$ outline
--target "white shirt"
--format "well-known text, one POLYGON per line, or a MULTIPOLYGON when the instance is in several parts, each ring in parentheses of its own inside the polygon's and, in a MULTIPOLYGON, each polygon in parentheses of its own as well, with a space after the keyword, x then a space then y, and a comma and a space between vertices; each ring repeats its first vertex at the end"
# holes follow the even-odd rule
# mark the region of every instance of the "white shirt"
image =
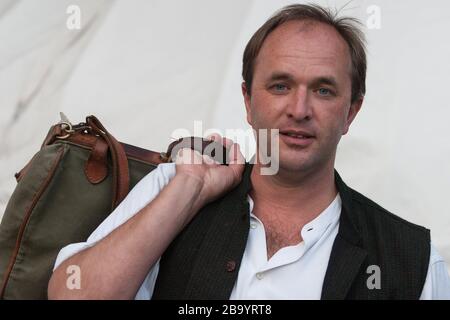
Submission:
MULTIPOLYGON (((250 207, 250 229, 248 239, 236 282, 229 299, 320 299, 325 274, 333 244, 338 231, 341 208, 341 201, 339 193, 329 206, 312 221, 305 225, 301 230, 302 242, 296 245, 282 248, 267 261, 266 237, 263 223, 252 213, 253 207, 253 200, 248 196, 250 207)), ((55 263, 54 269, 71 256, 95 244, 138 212, 156 197, 161 190, 167 185, 177 171, 174 163, 160 165, 146 176, 135 186, 124 200, 90 236, 86 242, 71 244, 63 248, 59 253, 55 263)), ((430 299, 450 299, 450 278, 444 261, 431 244, 430 262, 425 284, 420 298, 425 300, 430 299)), ((152 267, 137 293, 136 299, 151 299, 159 269, 159 261, 152 267)))

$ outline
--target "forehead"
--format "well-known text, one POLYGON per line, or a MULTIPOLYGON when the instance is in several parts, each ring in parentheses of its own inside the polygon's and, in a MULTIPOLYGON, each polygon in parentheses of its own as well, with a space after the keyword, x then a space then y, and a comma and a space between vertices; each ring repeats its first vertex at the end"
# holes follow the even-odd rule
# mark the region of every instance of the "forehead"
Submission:
POLYGON ((351 74, 351 60, 348 45, 338 32, 331 26, 323 23, 311 21, 289 21, 278 27, 267 36, 255 61, 255 73, 267 71, 270 72, 276 69, 293 73, 312 71, 331 73, 338 77, 351 74))

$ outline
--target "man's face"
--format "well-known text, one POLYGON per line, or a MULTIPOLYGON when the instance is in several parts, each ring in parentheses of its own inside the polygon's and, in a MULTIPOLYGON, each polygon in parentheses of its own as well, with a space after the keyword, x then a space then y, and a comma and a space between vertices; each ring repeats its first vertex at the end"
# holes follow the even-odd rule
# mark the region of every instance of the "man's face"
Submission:
POLYGON ((250 97, 244 84, 243 89, 247 113, 247 121, 255 130, 275 128, 280 130, 279 143, 280 157, 279 166, 286 171, 309 171, 329 165, 333 166, 337 145, 342 135, 347 133, 350 125, 360 108, 362 102, 362 98, 351 105, 351 62, 348 46, 338 33, 330 26, 320 23, 300 21, 290 21, 278 27, 266 38, 255 62, 251 93, 250 97))

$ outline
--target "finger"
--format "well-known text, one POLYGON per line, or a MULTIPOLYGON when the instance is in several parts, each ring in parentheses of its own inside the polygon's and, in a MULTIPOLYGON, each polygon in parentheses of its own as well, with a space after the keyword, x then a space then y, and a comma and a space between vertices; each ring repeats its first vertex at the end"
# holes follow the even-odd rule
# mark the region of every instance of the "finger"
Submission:
POLYGON ((197 151, 189 148, 181 148, 177 153, 175 161, 176 164, 201 164, 203 159, 201 154, 197 151))
POLYGON ((233 142, 231 140, 221 136, 220 134, 216 133, 210 135, 209 136, 208 134, 207 139, 214 141, 221 144, 223 146, 227 148, 227 147, 231 146, 231 145, 229 141, 233 142))
POLYGON ((218 162, 209 156, 210 155, 203 154, 202 157, 203 163, 205 163, 209 165, 218 164, 220 163, 218 162))
POLYGON ((234 141, 225 137, 223 137, 219 134, 218 133, 214 133, 212 134, 207 136, 207 139, 210 140, 215 141, 220 143, 227 148, 229 148, 234 142, 234 141))
POLYGON ((237 177, 241 177, 244 168, 245 160, 244 156, 243 155, 240 150, 240 147, 238 143, 234 143, 231 147, 229 157, 230 157, 229 166, 234 172, 234 173, 237 177))
POLYGON ((183 149, 179 149, 176 154, 175 157, 175 163, 177 163, 181 162, 181 160, 183 156, 183 149))
POLYGON ((240 145, 237 143, 232 143, 234 144, 230 147, 229 160, 229 164, 245 164, 245 159, 243 155, 240 150, 240 145))
POLYGON ((225 137, 222 138, 222 143, 227 149, 231 147, 234 143, 234 141, 225 137))
POLYGON ((207 136, 207 138, 208 140, 220 142, 222 141, 222 136, 221 138, 220 134, 216 133, 214 133, 207 136))

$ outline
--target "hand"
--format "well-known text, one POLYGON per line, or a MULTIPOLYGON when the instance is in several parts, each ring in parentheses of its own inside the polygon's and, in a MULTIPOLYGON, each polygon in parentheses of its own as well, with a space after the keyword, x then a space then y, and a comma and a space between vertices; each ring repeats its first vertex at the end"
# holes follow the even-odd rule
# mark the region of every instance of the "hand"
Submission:
POLYGON ((201 184, 201 190, 199 194, 199 208, 210 202, 218 198, 237 185, 241 181, 245 160, 241 152, 238 144, 227 138, 222 138, 219 134, 214 134, 207 137, 220 143, 230 150, 228 166, 220 164, 207 155, 202 155, 197 151, 186 148, 179 150, 176 159, 176 176, 180 177, 197 179, 201 184))

